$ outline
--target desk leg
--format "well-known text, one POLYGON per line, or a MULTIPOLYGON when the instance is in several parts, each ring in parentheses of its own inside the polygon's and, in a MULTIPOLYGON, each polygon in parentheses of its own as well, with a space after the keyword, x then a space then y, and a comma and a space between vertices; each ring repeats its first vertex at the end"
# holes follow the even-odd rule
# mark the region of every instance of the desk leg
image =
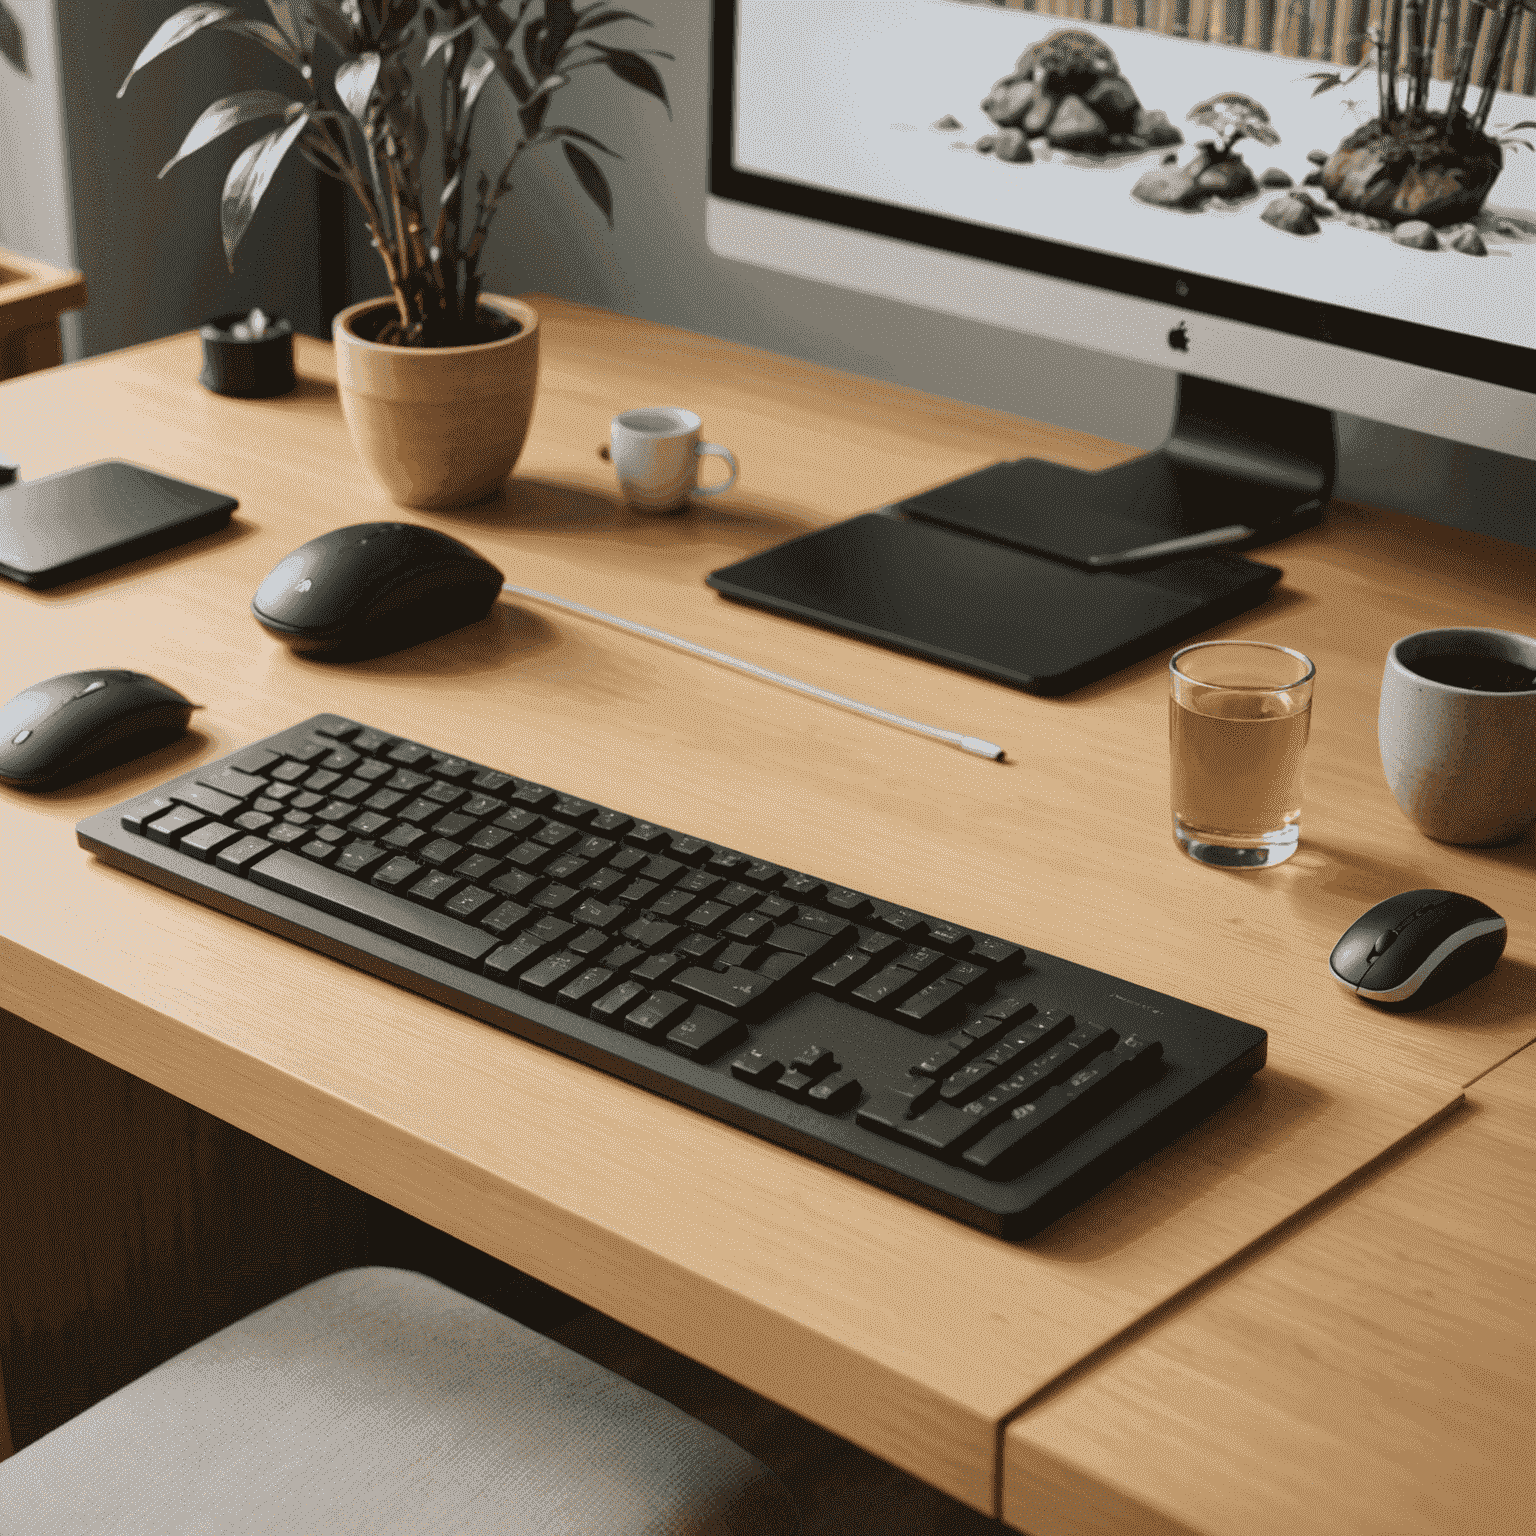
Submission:
POLYGON ((19 1449, 173 1355, 281 1295, 324 1274, 368 1260, 364 1196, 354 1189, 8 1013, 0 1013, 0 1456, 19 1449))

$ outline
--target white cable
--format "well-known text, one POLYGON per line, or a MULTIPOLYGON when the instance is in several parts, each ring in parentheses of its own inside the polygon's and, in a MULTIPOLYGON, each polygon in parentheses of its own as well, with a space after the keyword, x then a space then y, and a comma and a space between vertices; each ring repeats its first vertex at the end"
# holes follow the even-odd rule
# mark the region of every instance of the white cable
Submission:
POLYGON ((972 754, 998 761, 1004 760, 1004 749, 988 741, 926 724, 829 691, 642 624, 624 619, 561 597, 505 582, 503 590, 547 603, 671 646, 758 678, 855 711, 883 722, 905 728, 958 747, 972 754))

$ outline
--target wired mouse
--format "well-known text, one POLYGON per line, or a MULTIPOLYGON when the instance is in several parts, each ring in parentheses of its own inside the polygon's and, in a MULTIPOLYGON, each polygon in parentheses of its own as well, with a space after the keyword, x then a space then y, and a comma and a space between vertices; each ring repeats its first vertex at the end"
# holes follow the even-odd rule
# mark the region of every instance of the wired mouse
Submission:
POLYGON ((0 707, 0 782, 27 789, 53 788, 131 760, 183 736, 195 706, 175 689, 145 674, 126 670, 100 669, 61 675, 33 685, 0 707))
POLYGON ((1343 934, 1330 957, 1330 970, 1337 981, 1364 999, 1404 1010, 1420 1008, 1451 996, 1492 970, 1507 943, 1507 923, 1496 911, 1475 898, 1443 890, 1422 889, 1391 897, 1368 910, 1343 934))
POLYGON ((252 600, 252 612, 260 624, 300 654, 337 659, 357 659, 391 653, 485 618, 501 589, 504 575, 467 545, 433 529, 407 523, 378 522, 335 529, 305 543, 282 560, 262 582, 252 600))

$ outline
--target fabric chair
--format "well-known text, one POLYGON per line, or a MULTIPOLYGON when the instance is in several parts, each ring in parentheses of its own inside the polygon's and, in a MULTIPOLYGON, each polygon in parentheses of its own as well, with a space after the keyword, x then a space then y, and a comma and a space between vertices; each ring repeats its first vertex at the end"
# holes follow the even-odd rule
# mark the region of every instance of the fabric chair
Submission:
POLYGON ((786 1489, 758 1459, 672 1405, 558 1344, 416 1272, 365 1267, 332 1275, 291 1294, 185 1351, 0 1464, 0 1536, 363 1536, 792 1536, 800 1522, 786 1489))

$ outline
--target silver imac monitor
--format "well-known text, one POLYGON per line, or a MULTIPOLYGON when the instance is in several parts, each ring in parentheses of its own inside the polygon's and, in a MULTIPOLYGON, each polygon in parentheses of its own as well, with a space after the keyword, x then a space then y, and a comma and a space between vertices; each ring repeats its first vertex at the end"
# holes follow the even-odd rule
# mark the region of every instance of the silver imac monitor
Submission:
POLYGON ((1182 405, 1168 444, 1117 486, 1096 475, 1119 507, 1176 534, 1231 521, 1231 486, 1256 487, 1262 543, 1316 517, 1332 486, 1334 410, 1536 460, 1536 0, 977 0, 714 0, 708 243, 726 257, 1178 370, 1182 405))

